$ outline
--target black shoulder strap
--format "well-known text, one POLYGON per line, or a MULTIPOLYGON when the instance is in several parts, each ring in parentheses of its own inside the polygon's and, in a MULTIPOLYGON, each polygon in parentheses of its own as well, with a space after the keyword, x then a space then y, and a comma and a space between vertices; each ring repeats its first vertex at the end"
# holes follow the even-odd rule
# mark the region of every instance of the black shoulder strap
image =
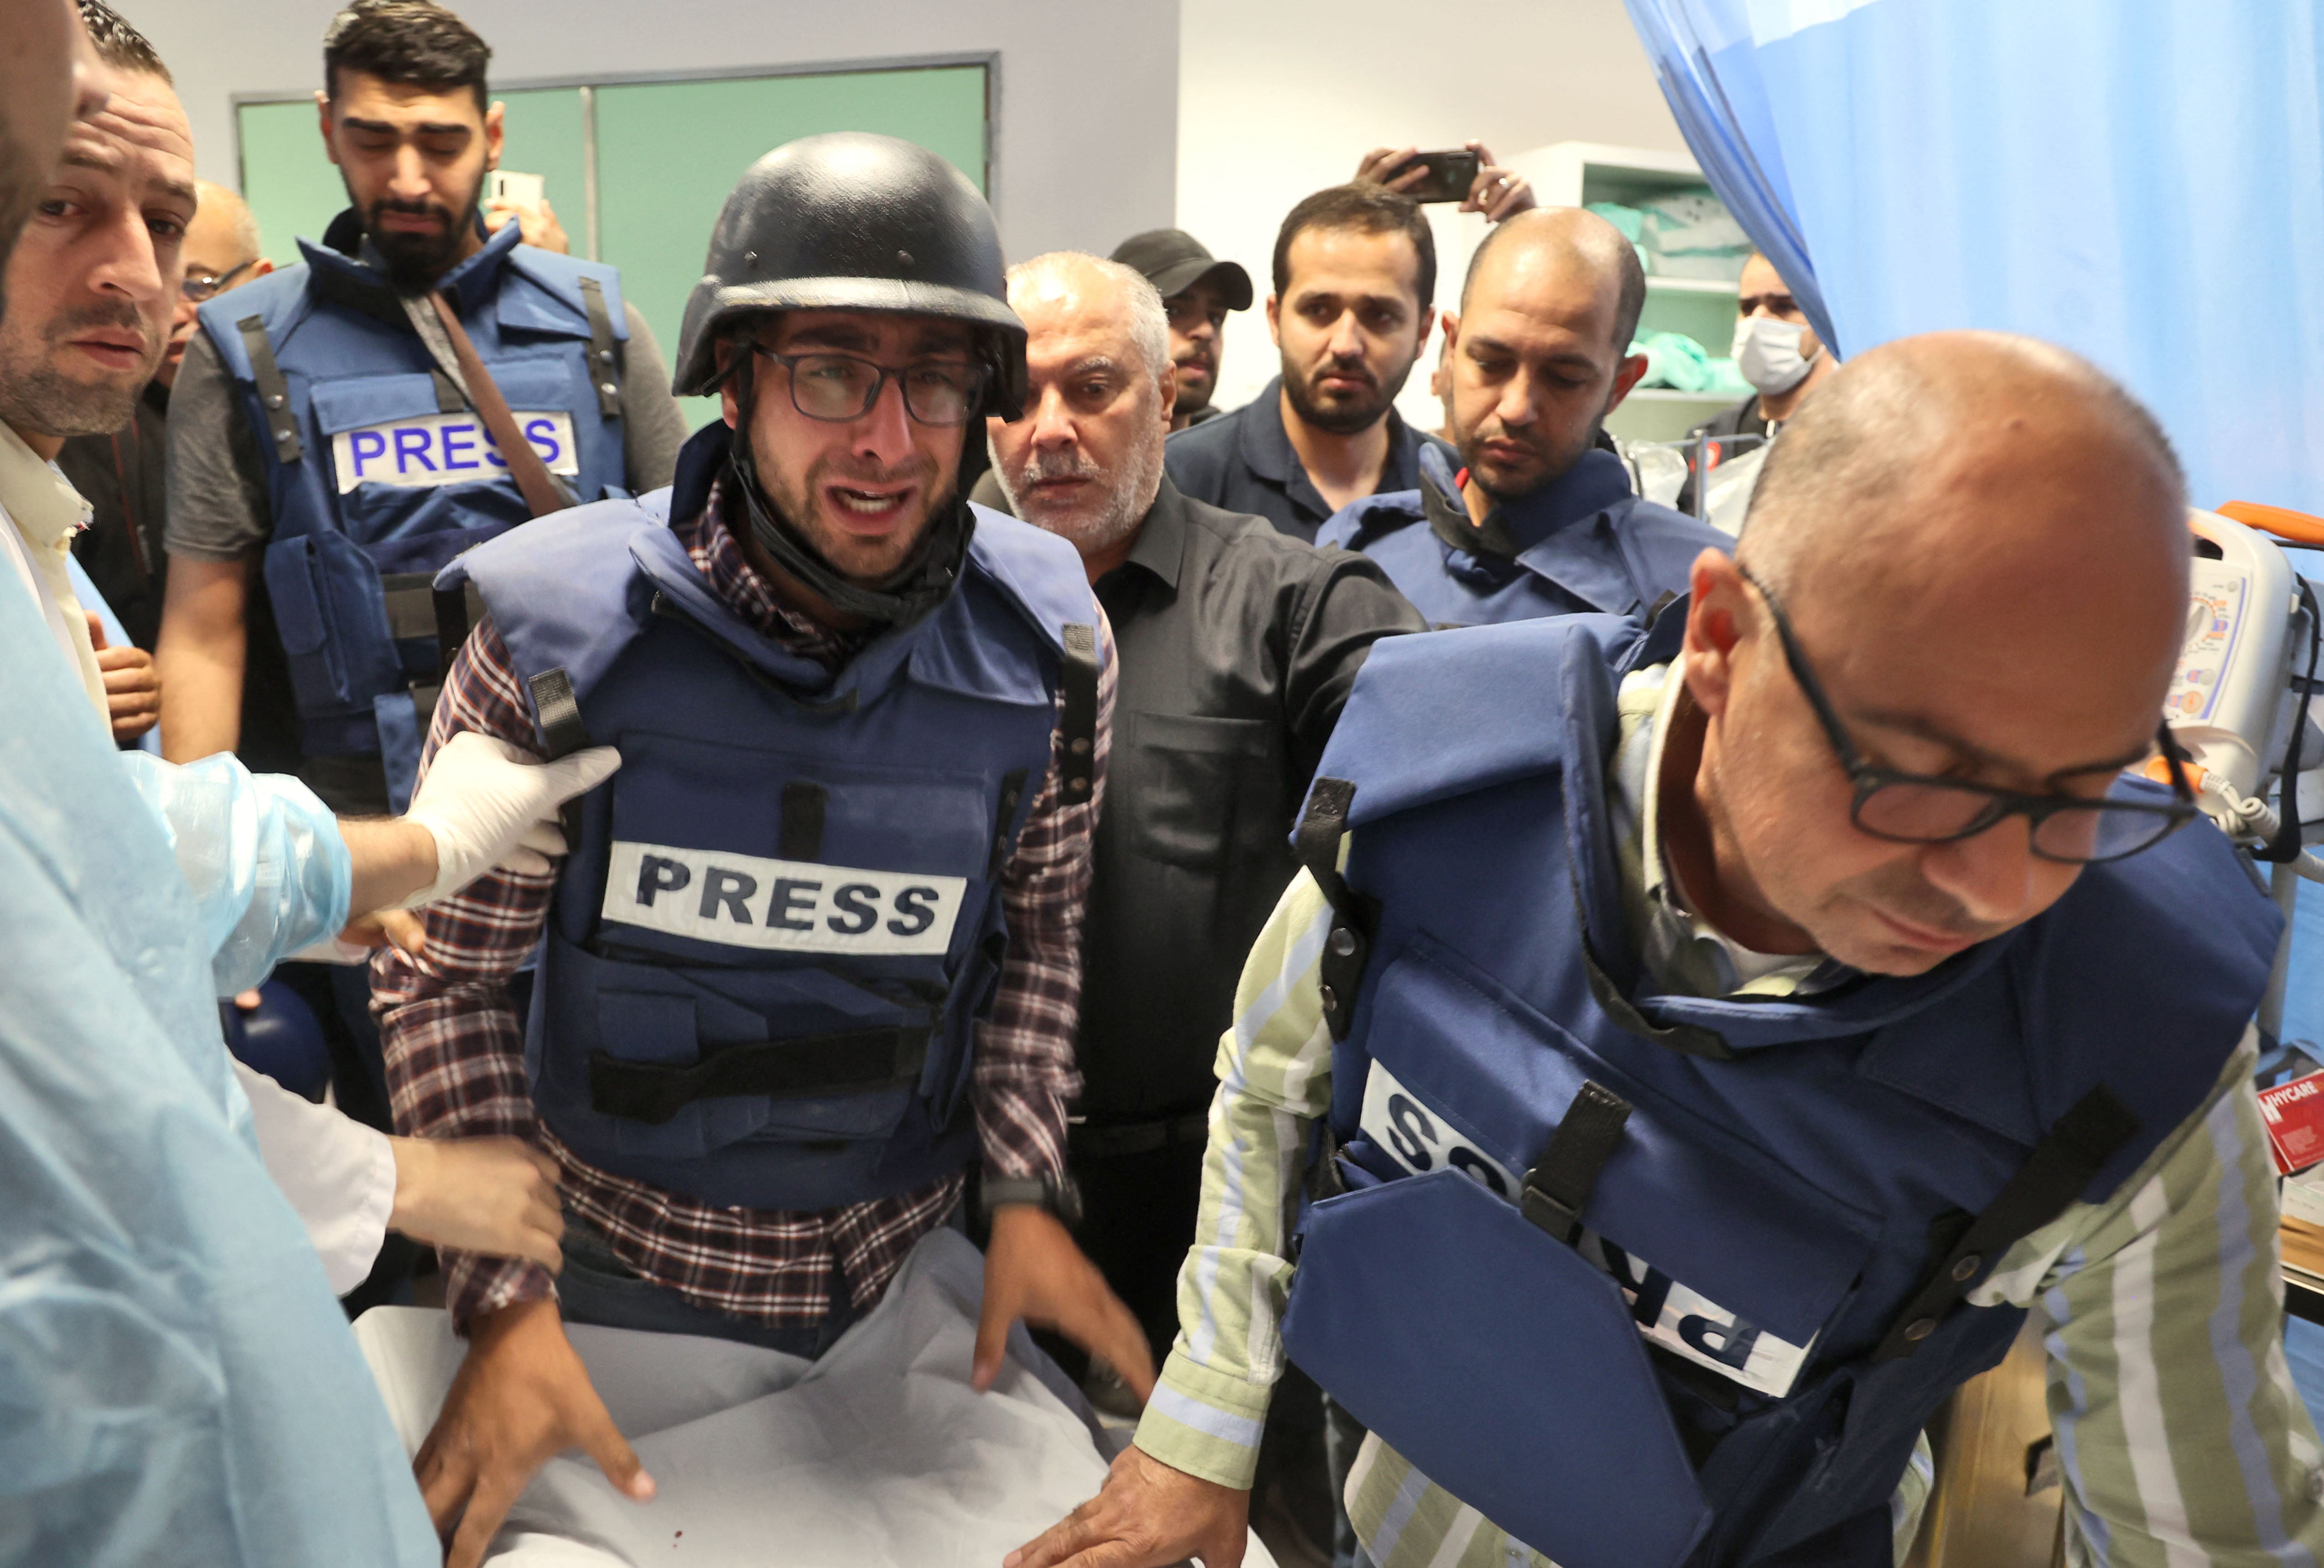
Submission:
POLYGON ((236 322, 253 372, 253 379, 262 404, 278 461, 286 465, 301 461, 303 448, 299 436, 296 412, 290 408, 288 385, 273 355, 262 316, 253 314, 236 322))
POLYGON ((1367 962, 1375 916, 1366 901, 1348 887, 1338 868, 1340 848, 1357 786, 1349 780, 1319 776, 1314 779, 1294 836, 1295 855, 1332 906, 1335 918, 1319 962, 1322 1003, 1328 1028, 1334 1040, 1344 1039, 1351 1025, 1354 1006, 1367 962))
POLYGON ((2139 1130, 2136 1117, 2102 1084, 2087 1093, 2038 1142, 2022 1167, 1965 1230, 1894 1322, 1874 1355, 1877 1360, 1909 1356, 2009 1247, 2062 1213, 2106 1165, 2139 1130))
POLYGON ((1527 1220, 1560 1241, 1572 1244, 1580 1231, 1582 1215, 1601 1172, 1621 1140, 1632 1106, 1618 1094, 1586 1079, 1535 1166, 1526 1173, 1519 1207, 1527 1220))
POLYGON ((612 326, 600 280, 585 276, 578 281, 591 327, 590 373, 603 418, 618 419, 621 413, 618 356, 612 326))
POLYGON ((554 667, 530 677, 528 684, 537 709, 543 744, 548 759, 554 761, 590 744, 568 673, 561 667, 554 667))
POLYGON ((1060 767, 1060 790, 1064 804, 1077 805, 1092 799, 1100 669, 1093 626, 1068 623, 1062 628, 1065 654, 1061 675, 1062 706, 1060 723, 1063 753, 1060 767))

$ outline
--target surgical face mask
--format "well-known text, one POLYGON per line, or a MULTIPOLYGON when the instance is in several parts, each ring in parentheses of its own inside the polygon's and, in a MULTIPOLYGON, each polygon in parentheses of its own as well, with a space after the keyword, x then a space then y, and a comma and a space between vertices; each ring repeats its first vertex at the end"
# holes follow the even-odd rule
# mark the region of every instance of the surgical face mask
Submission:
POLYGON ((1792 390, 1808 374, 1815 355, 1803 356, 1800 347, 1806 326, 1773 317, 1754 315, 1738 319, 1730 350, 1743 378, 1761 394, 1776 395, 1792 390))

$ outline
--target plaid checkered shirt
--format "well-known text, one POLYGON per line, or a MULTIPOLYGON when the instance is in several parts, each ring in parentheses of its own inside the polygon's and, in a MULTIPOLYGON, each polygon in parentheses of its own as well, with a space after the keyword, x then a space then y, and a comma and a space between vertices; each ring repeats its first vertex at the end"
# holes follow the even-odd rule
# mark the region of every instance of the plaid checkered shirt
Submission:
MULTIPOLYGON (((963 1192, 964 1171, 905 1194, 816 1213, 713 1206, 584 1164, 535 1119, 509 983, 542 936, 556 878, 496 871, 424 911, 428 936, 423 958, 384 948, 373 964, 374 1007, 380 1019, 396 1129, 418 1137, 519 1136, 545 1149, 559 1165, 564 1199, 634 1271, 696 1305, 752 1321, 796 1326, 823 1318, 840 1287, 859 1309, 877 1300, 918 1239, 946 1220, 963 1192)), ((1093 798, 1074 806, 1059 800, 1055 733, 1051 767, 1001 879, 1010 943, 993 1007, 977 1030, 972 1093, 986 1173, 994 1177, 1063 1176, 1066 1102, 1080 1088, 1073 1056, 1081 980, 1081 927, 1091 877, 1091 844, 1104 784, 1117 673, 1111 629, 1096 611, 1101 670, 1093 798)), ((779 602, 725 524, 721 484, 701 515, 672 526, 721 603, 790 650, 836 669, 869 639, 834 632, 779 602)), ((529 701, 502 639, 488 619, 477 627, 449 670, 436 707, 422 766, 454 732, 473 729, 539 752, 529 701)), ((447 1301, 456 1321, 552 1294, 551 1276, 534 1264, 447 1250, 447 1301)))

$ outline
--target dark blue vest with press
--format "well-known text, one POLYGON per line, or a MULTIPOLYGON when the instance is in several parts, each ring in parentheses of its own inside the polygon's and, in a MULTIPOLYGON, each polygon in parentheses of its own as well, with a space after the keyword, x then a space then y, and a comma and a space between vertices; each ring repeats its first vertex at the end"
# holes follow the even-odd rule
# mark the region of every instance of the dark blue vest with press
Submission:
MULTIPOLYGON (((414 687, 429 699, 440 678, 438 621, 429 586, 435 573, 461 551, 528 520, 530 512, 484 424, 432 357, 384 277, 363 262, 301 239, 304 264, 285 268, 202 305, 198 318, 240 393, 264 469, 273 530, 263 564, 309 755, 381 754, 396 810, 407 802, 425 726, 414 687)), ((440 280, 489 374, 542 462, 583 502, 625 493, 616 345, 628 335, 614 268, 521 245, 512 223, 440 280)))
POLYGON ((1623 461, 1609 450, 1589 450, 1564 475, 1534 493, 1499 504, 1482 530, 1470 519, 1445 451, 1431 444, 1420 453, 1420 488, 1368 497, 1351 503, 1319 530, 1314 542, 1366 554, 1433 625, 1441 629, 1585 613, 1648 618, 1665 597, 1688 592, 1691 565, 1703 548, 1730 550, 1734 540, 1707 524, 1635 495, 1623 461))
MULTIPOLYGON (((622 770, 580 803, 578 837, 558 876, 529 1021, 526 1060, 536 1111, 569 1148, 594 1166, 713 1204, 813 1211, 909 1191, 973 1162, 979 1140, 968 1094, 976 1024, 991 1005, 1008 940, 998 880, 1050 764, 1061 681, 1094 705, 1093 605, 1077 555, 1057 538, 982 508, 958 585, 934 614, 872 642, 835 673, 783 649, 719 603, 669 527, 672 491, 562 512, 476 549, 451 566, 442 583, 475 585, 521 677, 566 671, 588 741, 621 750, 622 770)), ((689 442, 678 479, 698 510, 705 455, 724 456, 721 425, 689 442)))
POLYGON ((1301 833, 1302 858, 1342 909, 1322 962, 1337 1040, 1323 1198, 1308 1210, 1285 1333, 1288 1355, 1420 1471, 1563 1568, 1886 1568, 1891 1554, 1887 1503, 1923 1425, 1952 1388, 2002 1358, 2024 1314, 1963 1302, 2013 1242, 2077 1200, 2100 1202, 2206 1101, 2262 992, 2281 922, 2218 832, 2200 820, 2137 857, 2088 868, 2050 911, 1915 978, 1863 976, 1806 998, 1702 999, 1656 993, 1626 925, 1606 797, 1617 716, 1604 650, 1585 628, 1543 621, 1383 641, 1368 660, 1323 761, 1301 833), (1490 724, 1446 692, 1494 693, 1490 724), (1344 881, 1329 871, 1342 821, 1349 831, 1344 881))

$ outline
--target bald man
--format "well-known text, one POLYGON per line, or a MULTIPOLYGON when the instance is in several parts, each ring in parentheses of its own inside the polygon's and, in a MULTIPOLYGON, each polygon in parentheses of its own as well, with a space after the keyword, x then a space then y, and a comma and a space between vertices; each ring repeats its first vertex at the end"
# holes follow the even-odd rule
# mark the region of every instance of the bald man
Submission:
POLYGON ((1633 248, 1609 223, 1579 208, 1527 212, 1496 226, 1471 258, 1458 319, 1447 318, 1448 406, 1459 468, 1437 447, 1421 452, 1416 488, 1357 500, 1321 528, 1315 542, 1370 555, 1434 626, 1464 626, 1586 613, 1648 618, 1665 597, 1684 593, 1688 566, 1702 549, 1728 542, 1700 522, 1632 494, 1628 470, 1601 437, 1603 422, 1646 372, 1646 358, 1628 353, 1645 297, 1645 279, 1633 248))
POLYGON ((2273 1171, 2251 1091, 2252 1028, 2280 923, 2168 761, 2144 779, 2189 600, 2183 484, 2148 414, 2084 362, 2026 339, 1954 333, 1893 343, 1836 372, 1775 450, 1736 555, 1701 553, 1683 626, 1667 617, 1619 689, 1582 625, 1555 620, 1383 643, 1358 680, 1301 822, 1299 877, 1254 947, 1222 1053, 1199 1235, 1183 1277, 1183 1332, 1136 1436, 1102 1494, 1009 1565, 1237 1564, 1248 1444, 1286 1354, 1373 1427, 1347 1492, 1363 1552, 1379 1568, 1554 1561, 1566 1568, 1887 1568, 1917 1521, 1893 1502, 1924 1424, 1952 1388, 2000 1359, 2032 1313, 2047 1351, 2070 1563, 2257 1568, 2324 1554, 2319 1443, 2284 1371, 2273 1171), (1294 1264, 1286 1202, 1299 1182, 1314 1196, 1294 1264))
MULTIPOLYGON (((166 588, 168 561, 162 540, 166 504, 166 422, 170 392, 201 301, 272 271, 272 263, 262 255, 255 221, 239 195, 206 180, 196 180, 196 210, 182 240, 183 277, 173 301, 174 311, 165 353, 125 425, 115 431, 69 437, 55 461, 91 509, 90 523, 73 540, 73 553, 137 649, 150 651, 155 647, 166 588)), ((284 675, 279 723, 287 729, 291 721, 284 675)))

